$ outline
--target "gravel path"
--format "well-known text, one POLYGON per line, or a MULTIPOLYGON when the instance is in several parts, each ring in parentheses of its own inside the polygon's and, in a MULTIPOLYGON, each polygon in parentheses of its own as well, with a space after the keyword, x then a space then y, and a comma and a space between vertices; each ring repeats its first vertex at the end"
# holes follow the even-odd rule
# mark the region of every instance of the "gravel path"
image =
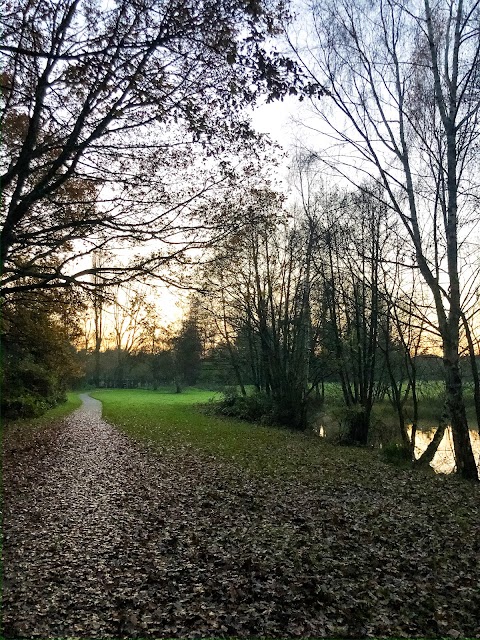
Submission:
POLYGON ((4 540, 5 551, 4 594, 4 623, 6 636, 32 637, 129 635, 147 629, 154 618, 163 616, 149 592, 157 586, 155 573, 162 573, 174 559, 168 549, 169 527, 164 525, 166 520, 179 526, 195 514, 187 512, 187 505, 178 501, 189 492, 193 477, 184 476, 185 466, 179 468, 171 458, 163 460, 151 455, 101 419, 101 402, 83 394, 83 406, 64 421, 64 427, 46 443, 42 442, 7 457, 4 481, 6 490, 4 540))
POLYGON ((134 442, 101 419, 101 403, 83 395, 84 405, 60 424, 20 444, 18 438, 6 438, 4 457, 4 635, 8 638, 83 638, 307 637, 424 636, 480 637, 479 530, 456 516, 455 505, 462 499, 469 514, 479 512, 478 493, 460 483, 453 494, 443 489, 443 482, 428 482, 415 475, 380 467, 374 489, 351 482, 341 487, 336 479, 318 487, 254 476, 212 456, 202 456, 187 446, 150 450, 134 442))

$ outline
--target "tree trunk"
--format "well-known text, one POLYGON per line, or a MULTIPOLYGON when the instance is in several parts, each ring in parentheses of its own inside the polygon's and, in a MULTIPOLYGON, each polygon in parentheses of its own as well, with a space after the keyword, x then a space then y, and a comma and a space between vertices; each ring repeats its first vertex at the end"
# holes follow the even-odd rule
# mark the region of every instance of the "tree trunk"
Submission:
MULTIPOLYGON (((405 422, 405 418, 403 408, 403 404, 399 403, 396 408, 397 410, 397 414, 399 422, 400 432, 403 446, 408 449, 411 449, 412 440, 409 438, 405 422)), ((412 437, 413 435, 413 427, 412 429, 412 437)))
POLYGON ((475 350, 471 332, 466 318, 464 314, 462 314, 462 318, 463 322, 468 346, 472 375, 474 386, 474 401, 476 413, 477 426, 480 431, 480 378, 475 354, 475 350))
POLYGON ((445 352, 444 364, 446 383, 446 402, 451 420, 454 448, 457 471, 462 477, 471 480, 478 480, 478 472, 471 444, 463 394, 461 375, 458 356, 455 351, 446 347, 445 352))
POLYGON ((368 438, 370 419, 370 412, 367 408, 357 405, 347 411, 346 425, 347 429, 346 439, 345 443, 350 445, 365 446, 368 444, 368 438))
POLYGON ((409 357, 409 361, 411 366, 411 370, 410 379, 412 396, 413 408, 413 416, 411 436, 411 452, 412 460, 415 460, 415 446, 419 412, 418 409, 418 404, 416 370, 416 359, 409 357))
POLYGON ((96 387, 100 387, 100 348, 98 342, 99 341, 96 341, 94 359, 95 357, 94 363, 95 361, 94 376, 94 382, 96 387))
POLYGON ((237 383, 241 390, 242 396, 246 397, 247 393, 243 381, 240 368, 237 361, 236 357, 229 339, 227 336, 226 342, 229 355, 232 367, 234 371, 237 383))
POLYGON ((441 119, 446 145, 446 184, 446 212, 445 223, 446 253, 449 282, 449 304, 448 321, 441 331, 443 340, 446 389, 446 402, 450 414, 457 471, 464 478, 478 481, 478 473, 471 445, 464 401, 459 363, 459 325, 462 314, 459 271, 458 264, 458 200, 459 182, 457 160, 459 150, 457 117, 464 90, 459 92, 461 86, 460 75, 460 50, 463 37, 462 33, 463 9, 461 1, 458 5, 454 23, 455 28, 451 44, 452 57, 450 65, 445 55, 443 70, 447 79, 446 87, 441 76, 441 64, 434 26, 434 19, 429 0, 424 0, 426 21, 434 82, 434 96, 441 119))
POLYGON ((241 374, 240 368, 238 364, 237 360, 229 335, 227 319, 226 314, 226 306, 225 302, 224 293, 222 289, 222 309, 223 331, 232 367, 234 371, 238 386, 240 386, 241 392, 245 398, 247 394, 246 391, 241 374))

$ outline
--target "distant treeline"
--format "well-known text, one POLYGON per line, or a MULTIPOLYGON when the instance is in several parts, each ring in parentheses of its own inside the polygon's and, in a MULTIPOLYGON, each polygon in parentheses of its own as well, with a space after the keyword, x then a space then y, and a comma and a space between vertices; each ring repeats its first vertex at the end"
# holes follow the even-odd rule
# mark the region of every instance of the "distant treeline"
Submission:
MULTIPOLYGON (((100 365, 98 379, 95 364, 94 353, 83 351, 79 354, 84 366, 84 376, 77 381, 77 386, 97 386, 109 388, 155 388, 166 385, 193 386, 220 389, 226 386, 234 386, 237 382, 236 375, 230 359, 227 347, 221 344, 206 353, 198 352, 200 356, 194 356, 177 364, 173 350, 165 350, 155 354, 141 351, 133 354, 115 349, 110 349, 100 353, 99 360, 100 365)), ((433 355, 419 355, 414 358, 417 370, 417 381, 443 381, 443 364, 441 356, 433 355)), ((467 356, 460 359, 463 381, 468 382, 473 380, 471 362, 467 356)), ((324 383, 341 383, 340 374, 331 370, 323 378, 324 383)), ((255 386, 255 382, 246 363, 243 363, 244 383, 249 386, 255 386)), ((480 356, 476 356, 477 366, 480 370, 480 356)))

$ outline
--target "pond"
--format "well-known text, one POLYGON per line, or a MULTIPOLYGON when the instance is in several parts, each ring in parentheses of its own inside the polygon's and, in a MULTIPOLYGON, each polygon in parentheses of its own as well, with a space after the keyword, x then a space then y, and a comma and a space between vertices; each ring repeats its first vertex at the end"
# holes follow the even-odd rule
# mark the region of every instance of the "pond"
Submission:
MULTIPOLYGON (((453 439, 451 427, 447 427, 442 440, 432 461, 431 465, 435 472, 448 474, 455 470, 455 464, 453 444, 453 439)), ((418 430, 416 433, 416 439, 415 456, 417 458, 424 452, 434 435, 435 429, 429 430, 418 430)), ((474 430, 470 430, 470 437, 475 458, 480 474, 480 435, 478 431, 474 430)), ((327 428, 323 425, 319 425, 316 430, 319 437, 327 437, 327 428)), ((411 436, 411 425, 408 429, 411 436)))
MULTIPOLYGON (((448 427, 445 431, 444 436, 431 463, 432 468, 438 473, 450 473, 455 470, 455 464, 453 444, 453 439, 451 427, 448 427)), ((430 431, 421 430, 416 432, 416 455, 417 459, 423 453, 430 442, 434 434, 434 430, 430 431)), ((480 435, 478 431, 470 430, 470 437, 475 458, 477 462, 477 466, 480 470, 480 435)), ((409 433, 412 431, 410 427, 409 433)))

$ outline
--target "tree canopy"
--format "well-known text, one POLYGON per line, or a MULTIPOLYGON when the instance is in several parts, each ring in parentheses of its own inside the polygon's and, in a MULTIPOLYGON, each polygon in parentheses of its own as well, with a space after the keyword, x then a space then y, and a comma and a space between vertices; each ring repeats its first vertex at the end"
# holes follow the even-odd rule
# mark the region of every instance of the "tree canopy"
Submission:
POLYGON ((0 182, 4 200, 0 246, 3 296, 26 289, 65 286, 75 283, 92 286, 90 263, 77 260, 103 247, 134 248, 149 242, 149 247, 123 261, 95 268, 103 281, 117 281, 139 273, 157 274, 160 267, 184 254, 185 247, 199 246, 238 221, 216 216, 211 202, 221 202, 240 180, 255 173, 249 151, 258 152, 259 144, 241 110, 263 92, 274 98, 296 90, 294 63, 270 50, 267 44, 287 15, 282 1, 209 0, 197 1, 118 0, 107 4, 88 0, 18 0, 8 2, 1 15, 2 90, 4 107, 0 122, 3 132, 0 182))

